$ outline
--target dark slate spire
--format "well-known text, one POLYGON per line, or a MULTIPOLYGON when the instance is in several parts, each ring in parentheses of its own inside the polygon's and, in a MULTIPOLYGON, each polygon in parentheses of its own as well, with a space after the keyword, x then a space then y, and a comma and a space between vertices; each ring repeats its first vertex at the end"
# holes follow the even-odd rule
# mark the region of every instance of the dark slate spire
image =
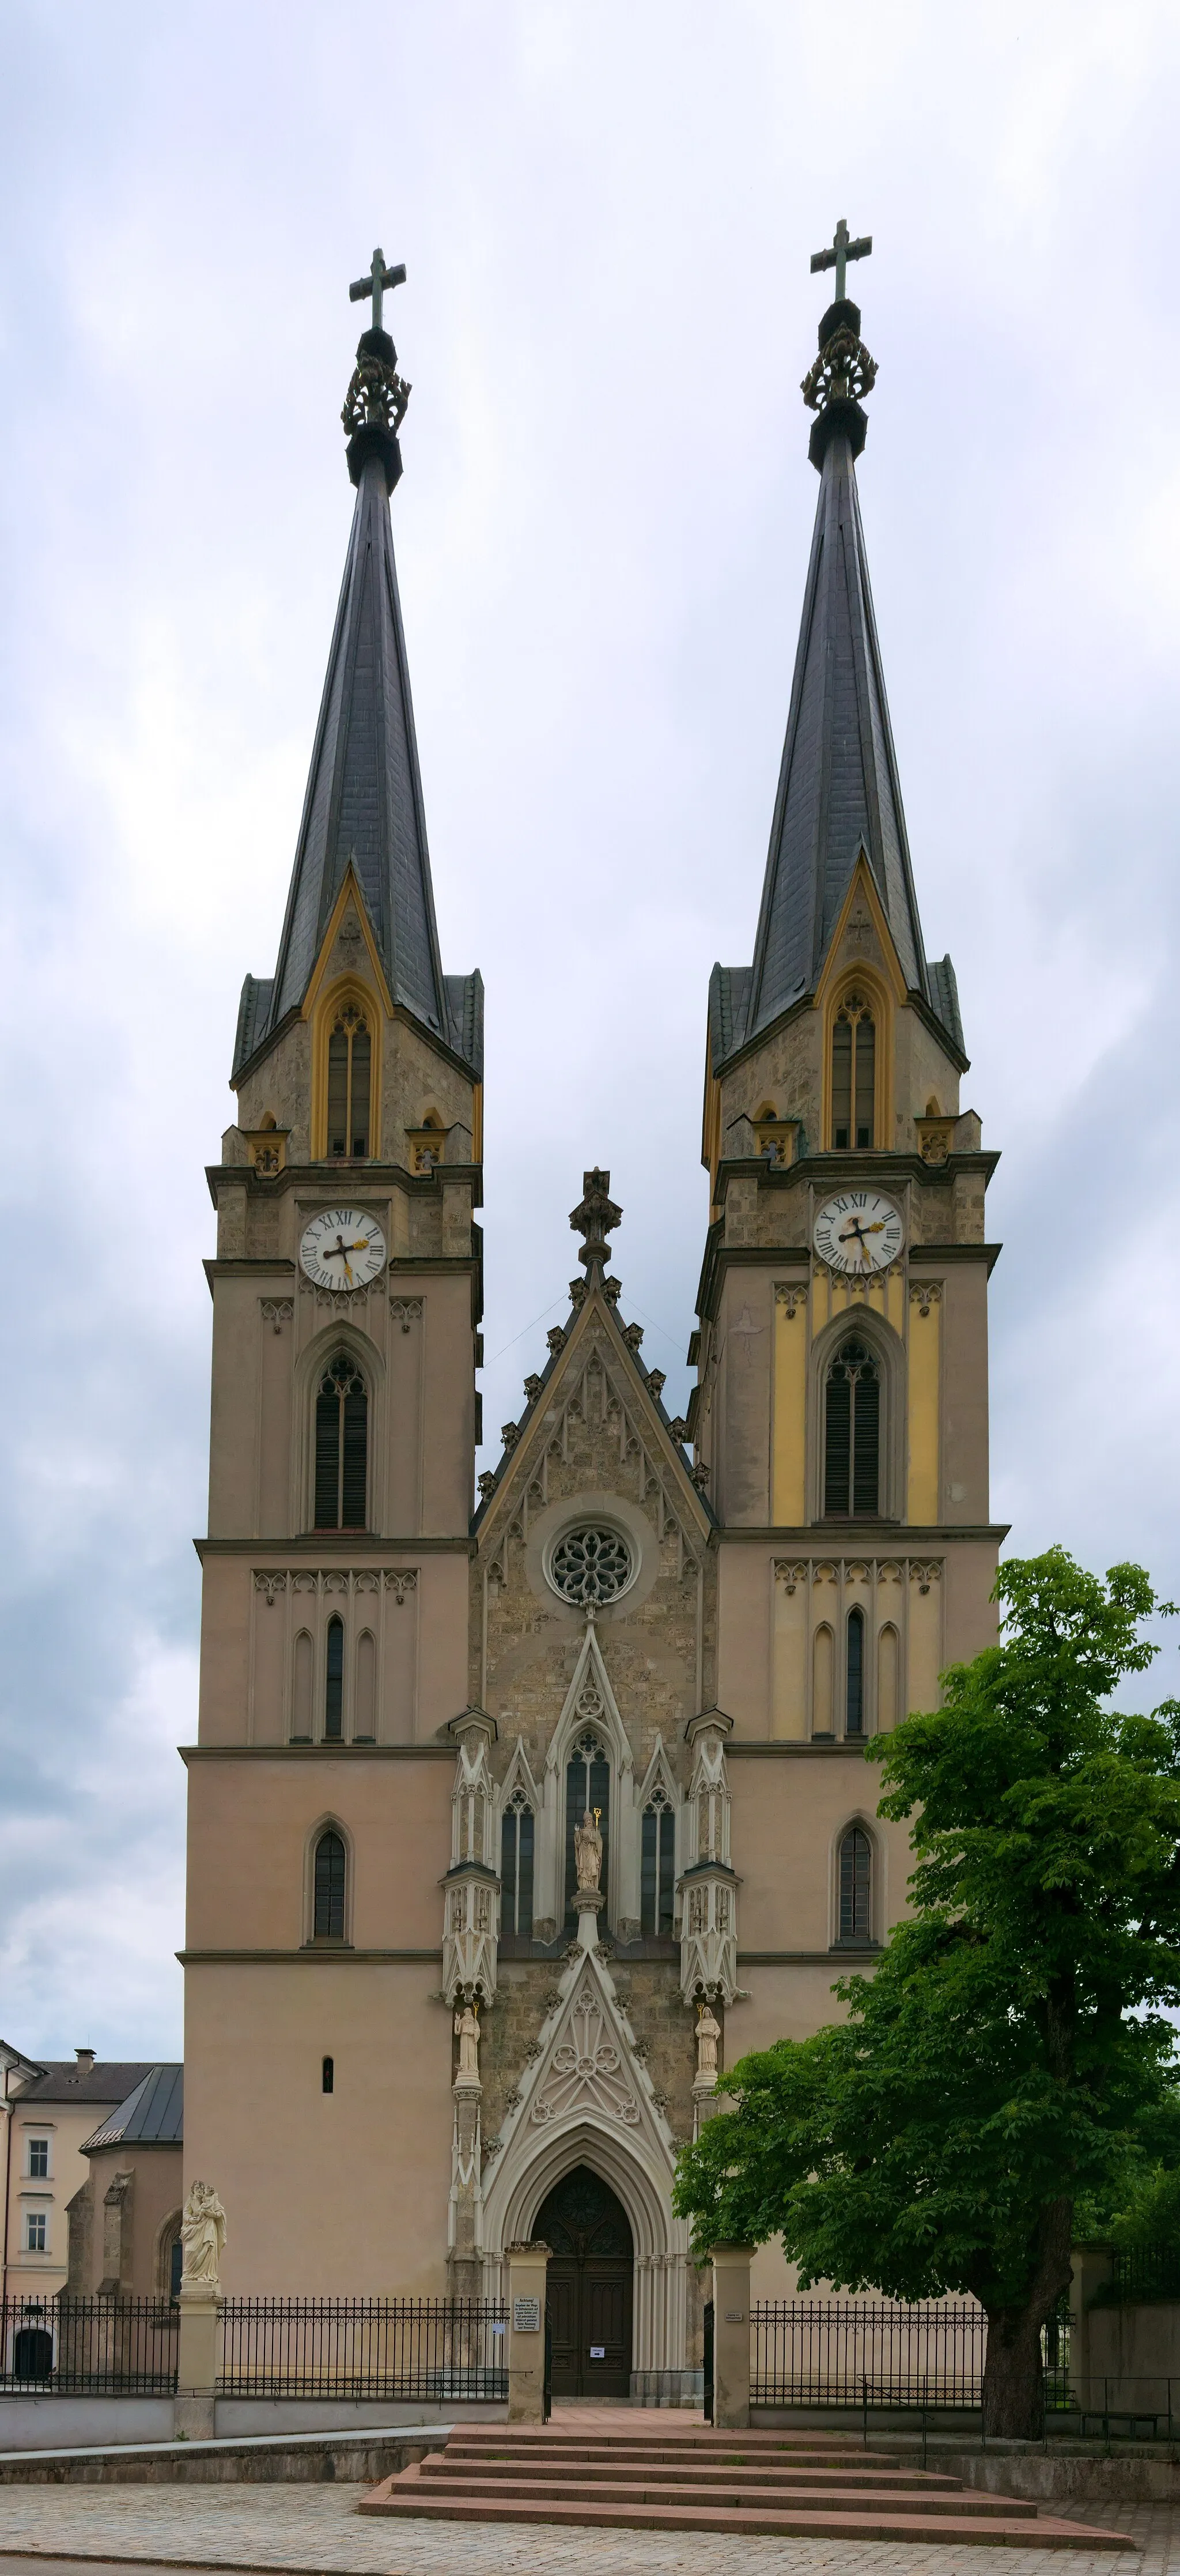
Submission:
MULTIPOLYGON (((269 988, 248 977, 242 1001, 234 1074, 301 1004, 349 864, 354 869, 393 999, 478 1070, 481 1035, 479 978, 444 978, 439 949, 410 686, 388 501, 402 471, 397 433, 411 390, 396 373, 396 349, 387 331, 377 326, 363 333, 342 418, 349 434, 348 463, 357 496, 275 976, 269 988)), ((405 269, 386 269, 378 251, 370 278, 358 282, 352 295, 372 293, 379 313, 382 289, 402 282, 405 269)))
MULTIPOLYGON (((729 1048, 741 1044, 815 986, 861 848, 865 850, 909 986, 942 1019, 942 1001, 926 966, 870 588, 854 468, 868 429, 860 398, 871 389, 877 369, 859 337, 860 309, 842 294, 819 324, 819 357, 802 391, 816 414, 809 451, 821 484, 752 971, 746 993, 732 969, 715 1001, 717 1032, 728 1019, 729 1048)), ((865 241, 847 250, 855 258, 872 247, 865 241)), ((834 264, 833 254, 820 254, 812 265, 834 264)))

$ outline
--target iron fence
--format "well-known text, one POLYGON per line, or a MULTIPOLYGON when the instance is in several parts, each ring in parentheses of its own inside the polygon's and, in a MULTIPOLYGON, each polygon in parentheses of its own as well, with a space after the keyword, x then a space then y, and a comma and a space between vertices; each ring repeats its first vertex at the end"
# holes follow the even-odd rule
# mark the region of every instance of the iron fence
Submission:
POLYGON ((491 2303, 438 2300, 316 2299, 227 2299, 222 2314, 222 2365, 217 2385, 222 2395, 440 2400, 506 2399, 508 2392, 506 2345, 507 2309, 491 2303))
POLYGON ((0 2390, 14 2394, 172 2395, 177 2389, 179 2314, 174 2303, 146 2298, 38 2299, 27 2297, 0 2301, 0 2390))
MULTIPOLYGON (((751 2403, 776 2406, 921 2407, 942 2410, 979 2408, 982 2398, 988 2327, 984 2311, 971 2302, 914 2303, 861 2300, 799 2300, 754 2304, 751 2310, 751 2403)), ((1071 2406, 1068 2312, 1064 2309, 1041 2333, 1046 2408, 1053 2411, 1071 2406)))
POLYGON ((1180 2300, 1180 2251, 1164 2246, 1148 2246, 1128 2250, 1114 2249, 1110 2282, 1099 2290, 1094 2305, 1146 2303, 1180 2300))

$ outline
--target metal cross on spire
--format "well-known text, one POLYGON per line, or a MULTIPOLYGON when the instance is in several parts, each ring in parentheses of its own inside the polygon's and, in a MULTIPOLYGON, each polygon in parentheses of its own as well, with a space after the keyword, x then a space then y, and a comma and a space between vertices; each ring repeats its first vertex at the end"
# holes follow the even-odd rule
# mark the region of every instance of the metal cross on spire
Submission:
POLYGON ((844 300, 846 293, 846 262, 860 259, 870 254, 873 246, 871 236, 860 237, 854 240, 850 236, 845 218, 841 218, 838 223, 832 246, 813 254, 810 261, 810 270, 812 274, 834 268, 836 272, 836 301, 844 300))
POLYGON ((372 328, 379 330, 383 328, 382 309, 383 292, 394 288, 406 281, 406 268, 404 263, 386 267, 383 250, 378 246, 373 252, 369 274, 351 283, 349 289, 349 299, 356 302, 372 298, 372 328))

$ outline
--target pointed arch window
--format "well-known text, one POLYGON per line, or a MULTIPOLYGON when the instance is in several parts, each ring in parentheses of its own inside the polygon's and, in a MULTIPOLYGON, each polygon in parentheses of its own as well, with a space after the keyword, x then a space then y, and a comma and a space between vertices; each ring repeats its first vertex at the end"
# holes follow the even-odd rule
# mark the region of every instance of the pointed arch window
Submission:
POLYGON ((314 1856, 314 1939, 343 1941, 345 1928, 346 1858, 344 1842, 335 1829, 328 1829, 319 1836, 314 1856))
POLYGON ((880 1513, 881 1392, 879 1367, 871 1350, 858 1337, 850 1337, 839 1349, 828 1370, 825 1391, 824 1462, 824 1514, 830 1517, 877 1517, 880 1513))
POLYGON ((365 1013, 357 1003, 346 1002, 336 1014, 328 1042, 327 1143, 330 1157, 366 1158, 370 1155, 372 1068, 372 1039, 365 1013))
POLYGON ((656 1786, 644 1809, 641 1822, 641 1933, 648 1937, 671 1938, 673 1926, 675 1869, 674 1864, 674 1814, 667 1794, 662 1786, 656 1786))
POLYGON ((865 1730, 865 1622, 863 1610, 855 1606, 849 1613, 846 1625, 845 1722, 846 1736, 861 1737, 865 1730))
POLYGON ((324 1735, 326 1740, 341 1740, 343 1731, 344 1655, 344 1626, 340 1616, 333 1616, 328 1622, 326 1636, 325 1712, 324 1735))
POLYGON ((364 1378, 350 1354, 340 1353, 331 1361, 320 1382, 316 1405, 315 1434, 315 1525, 316 1529, 362 1528, 366 1527, 368 1399, 364 1378))
POLYGON ((579 1923, 574 1900, 577 1884, 574 1835, 586 1812, 598 1810, 598 1825, 603 1844, 601 1882, 604 1894, 609 1885, 609 1813, 610 1765, 605 1750, 597 1736, 588 1729, 573 1746, 566 1768, 565 1866, 565 1929, 575 1931, 579 1923))
POLYGON ((501 1846, 501 1933, 531 1939, 533 1930, 533 1893, 535 1817, 525 1791, 518 1787, 511 1795, 502 1817, 501 1846))
POLYGON ((872 1148, 875 1137, 876 1030, 870 1004, 860 993, 847 994, 838 1008, 832 1034, 832 1149, 872 1148))
POLYGON ((845 1833, 841 1841, 839 1855, 839 1938, 841 1942, 867 1943, 871 1940, 872 1854, 869 1837, 862 1827, 854 1826, 845 1833))

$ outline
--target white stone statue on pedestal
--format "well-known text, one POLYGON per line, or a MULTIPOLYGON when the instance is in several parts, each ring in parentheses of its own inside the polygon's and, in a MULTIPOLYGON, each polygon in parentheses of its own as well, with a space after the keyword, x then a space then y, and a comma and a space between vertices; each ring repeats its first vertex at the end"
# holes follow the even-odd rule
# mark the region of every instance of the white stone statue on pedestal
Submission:
POLYGON ((597 1821, 600 1810, 591 1811, 587 1808, 581 1825, 575 1827, 574 1838, 575 1861, 578 1890, 597 1891, 600 1887, 603 1844, 597 1821))
POLYGON ((219 2285, 219 2258, 226 2239, 226 2216, 215 2187, 202 2181, 193 2181, 185 2202, 180 2231, 183 2253, 181 2290, 218 2293, 219 2285))
POLYGON ((480 2037, 478 2018, 472 2002, 468 2000, 455 2012, 454 2031, 459 2040, 459 2060, 455 2081, 465 2083, 479 2084, 478 2046, 480 2037))
POLYGON ((707 1999, 700 2004, 696 2031, 697 2061, 694 2089, 705 2090, 715 2087, 718 2070, 718 2044, 722 2035, 721 2028, 707 1999))

